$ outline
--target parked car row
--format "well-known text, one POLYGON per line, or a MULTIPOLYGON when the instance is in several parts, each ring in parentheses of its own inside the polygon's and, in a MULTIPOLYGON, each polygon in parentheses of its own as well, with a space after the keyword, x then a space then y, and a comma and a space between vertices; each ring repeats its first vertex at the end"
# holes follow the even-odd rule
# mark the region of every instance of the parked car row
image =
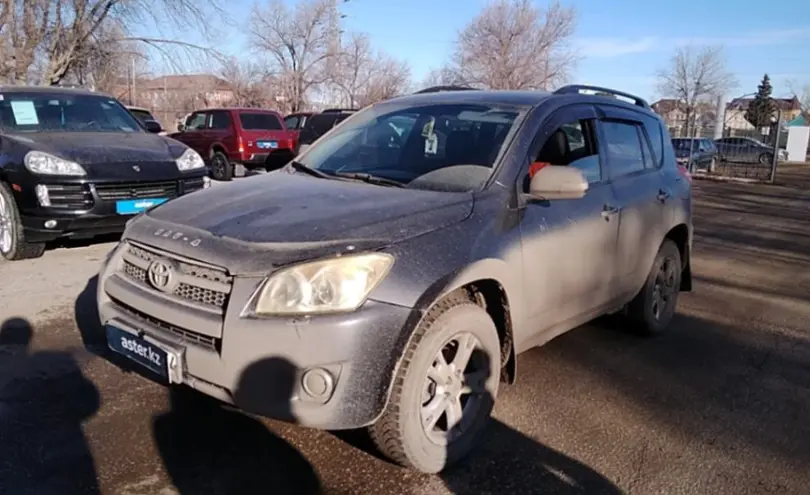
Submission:
MULTIPOLYGON (((678 163, 687 167, 692 171, 706 170, 713 172, 718 162, 747 163, 769 166, 773 163, 774 147, 749 137, 726 137, 714 140, 707 138, 673 138, 672 142, 678 163)), ((778 152, 778 160, 786 160, 786 151, 781 148, 778 152)))

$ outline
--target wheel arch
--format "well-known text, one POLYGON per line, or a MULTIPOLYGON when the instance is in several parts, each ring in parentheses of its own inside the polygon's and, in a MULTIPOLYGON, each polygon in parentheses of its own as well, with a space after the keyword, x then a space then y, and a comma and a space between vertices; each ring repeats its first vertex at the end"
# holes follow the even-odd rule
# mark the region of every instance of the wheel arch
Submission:
POLYGON ((690 242, 690 233, 689 228, 686 224, 682 223, 671 228, 665 236, 665 240, 670 240, 674 242, 678 248, 682 262, 682 275, 681 279, 680 290, 687 292, 692 290, 691 257, 690 242))

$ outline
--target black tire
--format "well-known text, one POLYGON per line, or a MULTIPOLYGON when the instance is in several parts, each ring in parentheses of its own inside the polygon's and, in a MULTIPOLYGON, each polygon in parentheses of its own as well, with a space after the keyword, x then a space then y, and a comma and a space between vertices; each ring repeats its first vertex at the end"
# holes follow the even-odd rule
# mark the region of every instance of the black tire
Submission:
POLYGON ((226 155, 220 151, 213 152, 211 159, 211 164, 210 169, 212 178, 219 181, 232 181, 234 170, 233 166, 229 161, 226 155))
POLYGON ((643 287, 639 293, 628 306, 628 315, 636 332, 645 335, 656 335, 664 332, 671 321, 675 313, 682 275, 682 263, 679 249, 673 241, 666 239, 659 249, 650 272, 643 287), (663 299, 657 295, 663 295, 663 299))
MULTIPOLYGON (((426 473, 437 473, 465 457, 474 447, 490 416, 498 388, 500 376, 500 345, 495 325, 484 309, 462 297, 454 297, 440 302, 429 312, 413 335, 396 376, 388 405, 379 420, 369 428, 370 435, 380 452, 396 463, 426 473), (443 393, 445 386, 429 378, 429 372, 436 370, 440 351, 447 358, 444 350, 453 350, 454 338, 468 339, 472 336, 471 342, 477 341, 469 363, 477 365, 464 368, 464 373, 453 372, 452 364, 456 357, 454 353, 445 366, 448 371, 446 376, 458 378, 477 368, 480 393, 469 395, 467 401, 447 401, 455 392, 443 393), (436 418, 430 432, 423 426, 424 408, 433 402, 445 404, 458 404, 462 427, 450 429, 449 409, 438 408, 434 414, 429 412, 426 421, 436 418), (444 437, 445 444, 438 443, 430 437, 443 436, 447 433, 433 430, 442 426, 456 437, 448 440, 444 437), (429 384, 434 385, 431 393, 429 384)), ((447 380, 446 390, 461 390, 453 386, 447 380)), ((462 382, 469 384, 466 380, 459 380, 455 386, 460 387, 462 382)))
MULTIPOLYGON (((0 215, 5 211, 5 219, 0 217, 0 222, 4 222, 5 227, 10 229, 10 246, 3 250, 3 242, 0 238, 0 259, 4 259, 12 261, 27 259, 37 258, 42 256, 45 250, 45 243, 32 243, 26 241, 24 233, 16 203, 10 190, 6 184, 0 182, 0 199, 3 203, 0 207, 0 215)), ((2 236, 3 229, 0 229, 0 236, 2 236)))
POLYGON ((758 163, 762 165, 770 165, 772 162, 772 155, 768 153, 763 153, 759 155, 758 159, 758 163))

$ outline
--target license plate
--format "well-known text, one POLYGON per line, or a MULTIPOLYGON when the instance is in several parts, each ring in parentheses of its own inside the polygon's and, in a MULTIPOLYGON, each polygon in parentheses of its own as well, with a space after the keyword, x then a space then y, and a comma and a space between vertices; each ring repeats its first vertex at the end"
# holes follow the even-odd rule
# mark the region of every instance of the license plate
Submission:
POLYGON ((274 149, 278 148, 278 144, 277 141, 257 141, 257 146, 261 149, 274 149))
POLYGON ((107 324, 106 329, 108 347, 114 351, 147 368, 161 377, 171 381, 169 370, 170 360, 173 360, 172 364, 176 365, 177 356, 148 341, 112 325, 107 324))
POLYGON ((125 215, 137 214, 163 203, 167 201, 167 198, 151 198, 149 199, 141 199, 118 201, 116 203, 116 211, 118 214, 125 215))

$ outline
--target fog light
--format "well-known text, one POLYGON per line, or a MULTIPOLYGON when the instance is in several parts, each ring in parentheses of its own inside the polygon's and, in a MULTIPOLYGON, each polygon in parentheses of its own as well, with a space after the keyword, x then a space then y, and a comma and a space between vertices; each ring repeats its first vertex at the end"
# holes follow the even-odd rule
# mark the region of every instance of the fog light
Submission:
POLYGON ((211 180, 208 176, 204 176, 203 179, 203 188, 206 189, 210 187, 211 185, 211 180))
POLYGON ((304 391, 313 398, 317 400, 325 400, 329 398, 333 392, 334 388, 334 379, 329 372, 321 368, 314 368, 305 372, 302 377, 302 386, 304 391))
POLYGON ((51 206, 51 202, 48 189, 46 185, 39 184, 35 187, 35 191, 40 205, 46 207, 51 206))
POLYGON ((57 221, 55 220, 47 220, 44 224, 45 228, 50 229, 52 229, 56 227, 57 223, 57 221))

